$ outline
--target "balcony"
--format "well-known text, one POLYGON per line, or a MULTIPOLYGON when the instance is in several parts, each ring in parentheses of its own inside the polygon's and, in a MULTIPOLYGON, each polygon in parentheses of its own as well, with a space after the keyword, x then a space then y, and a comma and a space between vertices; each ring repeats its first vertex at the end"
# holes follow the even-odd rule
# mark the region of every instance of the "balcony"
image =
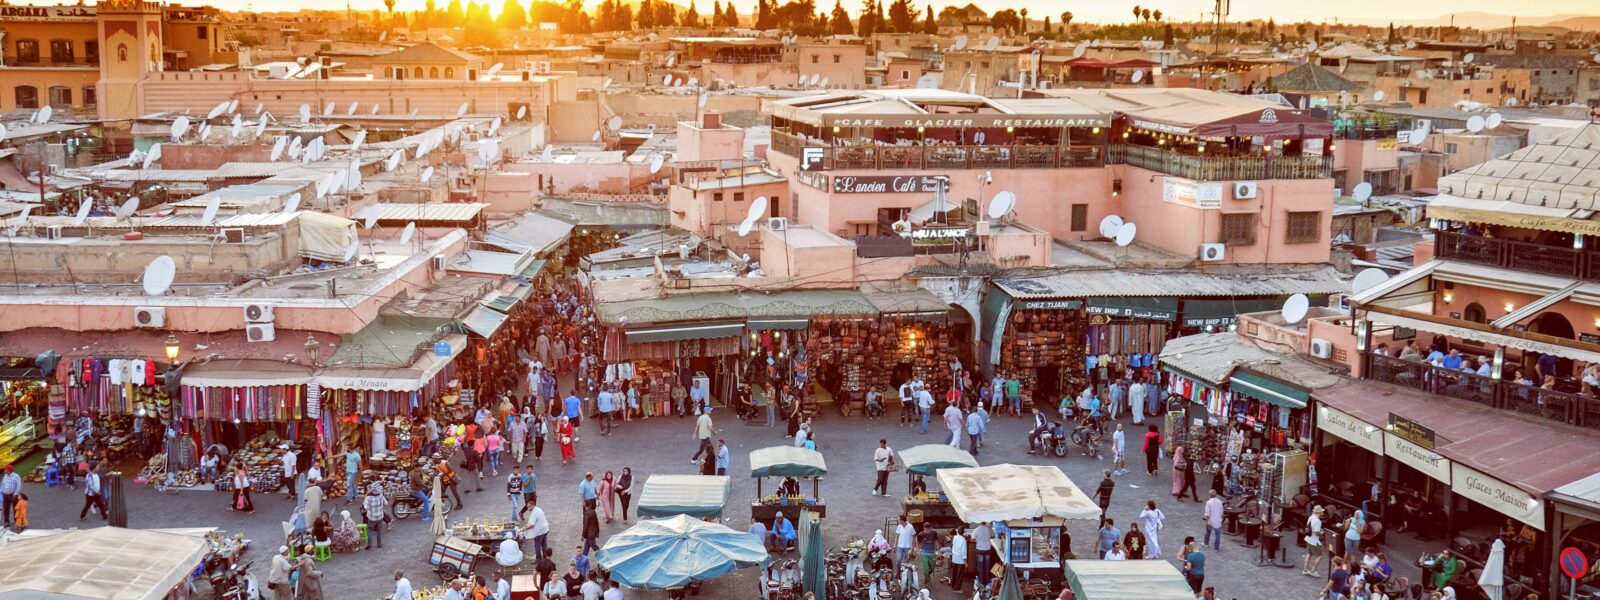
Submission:
POLYGON ((1096 168, 1105 165, 1102 146, 1080 146, 1068 147, 1045 145, 941 145, 931 146, 897 145, 824 146, 819 142, 780 132, 772 132, 772 150, 797 158, 804 146, 823 148, 822 165, 810 170, 832 170, 1015 169, 1096 168))
POLYGON ((1373 354, 1368 354, 1367 378, 1442 396, 1448 396, 1494 408, 1528 415, 1547 420, 1600 431, 1600 399, 1587 395, 1499 380, 1469 372, 1447 369, 1420 362, 1373 354))
POLYGON ((1600 281, 1600 257, 1594 252, 1563 246, 1557 246, 1478 236, 1439 230, 1435 235, 1435 253, 1438 258, 1448 259, 1542 275, 1600 281))
POLYGON ((1332 177, 1332 156, 1250 156, 1220 157, 1187 155, 1152 147, 1124 144, 1110 146, 1109 162, 1113 164, 1126 164, 1180 177, 1202 181, 1262 180, 1281 179, 1323 179, 1332 177))

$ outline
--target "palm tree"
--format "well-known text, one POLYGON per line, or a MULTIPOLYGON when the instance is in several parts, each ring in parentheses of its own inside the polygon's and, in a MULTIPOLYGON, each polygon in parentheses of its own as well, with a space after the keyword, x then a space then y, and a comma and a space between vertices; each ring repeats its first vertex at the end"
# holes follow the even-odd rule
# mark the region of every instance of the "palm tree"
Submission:
POLYGON ((391 14, 391 18, 396 4, 396 0, 384 0, 384 4, 387 10, 391 14))
POLYGON ((1140 19, 1142 13, 1141 8, 1137 5, 1135 5, 1132 10, 1134 16, 1136 21, 1140 19))
POLYGON ((1162 12, 1158 9, 1153 12, 1153 18, 1156 22, 1160 22, 1162 18, 1162 12))
POLYGON ((1028 29, 1028 23, 1027 19, 1028 15, 1028 9, 1025 7, 1019 10, 1019 12, 1021 19, 1021 29, 1023 34, 1026 34, 1028 29))
POLYGON ((1142 12, 1142 19, 1147 22, 1151 20, 1152 14, 1151 10, 1146 8, 1142 12))
POLYGON ((1062 23, 1064 29, 1068 28, 1073 18, 1072 12, 1068 11, 1064 11, 1060 16, 1062 23))

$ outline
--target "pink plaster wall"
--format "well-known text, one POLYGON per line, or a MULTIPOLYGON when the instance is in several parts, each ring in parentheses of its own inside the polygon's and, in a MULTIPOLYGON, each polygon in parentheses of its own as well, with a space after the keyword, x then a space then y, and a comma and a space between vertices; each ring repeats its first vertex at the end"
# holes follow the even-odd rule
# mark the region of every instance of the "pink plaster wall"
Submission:
POLYGON ((674 158, 678 162, 686 162, 739 159, 743 157, 744 135, 743 129, 730 126, 721 126, 714 128, 703 128, 704 121, 698 124, 694 122, 680 122, 677 131, 677 152, 674 158))
POLYGON ((506 164, 503 169, 508 172, 528 173, 534 179, 534 185, 538 185, 540 175, 544 176, 545 190, 552 190, 550 182, 554 182, 553 191, 557 194, 569 192, 595 192, 615 194, 629 193, 632 186, 644 185, 652 178, 648 164, 617 163, 613 164, 572 164, 519 162, 506 164))
POLYGON ((800 75, 798 65, 791 63, 770 63, 736 64, 714 63, 707 62, 702 65, 700 78, 702 82, 715 82, 719 80, 733 84, 739 87, 787 87, 794 86, 800 75))
POLYGON ((536 207, 538 198, 536 187, 537 177, 530 173, 515 171, 489 173, 484 177, 480 201, 490 204, 486 211, 505 213, 519 213, 536 207))
POLYGON ((1330 239, 1333 180, 1259 180, 1257 198, 1253 200, 1233 200, 1230 182, 1223 182, 1222 210, 1204 210, 1163 201, 1164 174, 1126 165, 1120 165, 1113 168, 1121 174, 1123 192, 1113 207, 1124 220, 1137 223, 1139 241, 1185 256, 1198 256, 1199 244, 1220 241, 1221 214, 1246 212, 1258 214, 1255 244, 1227 248, 1225 264, 1293 263, 1326 263, 1331 253, 1330 239), (1316 243, 1284 244, 1287 214, 1292 211, 1317 211, 1321 213, 1321 239, 1316 243))
POLYGON ((360 101, 362 115, 372 103, 379 103, 382 115, 405 114, 415 109, 422 115, 454 114, 462 102, 469 103, 469 113, 508 113, 513 102, 530 104, 530 121, 543 122, 552 97, 563 93, 555 87, 558 78, 536 78, 531 81, 494 81, 466 82, 451 80, 319 79, 257 79, 244 72, 209 73, 199 72, 162 72, 152 74, 139 85, 139 112, 203 112, 223 101, 238 99, 242 109, 252 111, 255 104, 262 103, 267 111, 281 118, 293 117, 302 103, 310 104, 318 115, 325 102, 333 101, 341 112, 351 101, 360 101))
POLYGON ((866 68, 866 47, 857 45, 801 45, 798 54, 798 72, 809 78, 814 74, 819 74, 828 79, 828 87, 838 89, 858 89, 865 86, 866 68))
MULTIPOLYGON (((757 197, 766 196, 769 200, 769 215, 773 204, 786 195, 787 184, 783 182, 778 182, 715 190, 698 191, 682 186, 673 186, 669 192, 672 225, 710 237, 720 237, 723 225, 741 223, 748 213, 750 205, 757 197), (734 201, 735 192, 741 192, 745 195, 743 201, 734 201), (719 191, 723 194, 723 201, 714 200, 714 194, 719 191)), ((757 225, 765 224, 763 218, 757 225)))

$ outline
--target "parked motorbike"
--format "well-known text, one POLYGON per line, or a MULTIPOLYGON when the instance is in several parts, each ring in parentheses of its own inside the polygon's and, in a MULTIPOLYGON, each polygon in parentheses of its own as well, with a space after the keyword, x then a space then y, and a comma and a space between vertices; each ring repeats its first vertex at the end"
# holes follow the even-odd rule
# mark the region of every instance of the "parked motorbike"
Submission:
MULTIPOLYGON (((397 519, 406 519, 413 515, 422 513, 424 504, 422 500, 413 495, 398 498, 391 504, 391 511, 397 519)), ((447 501, 441 503, 443 514, 448 517, 452 509, 452 504, 447 501)))

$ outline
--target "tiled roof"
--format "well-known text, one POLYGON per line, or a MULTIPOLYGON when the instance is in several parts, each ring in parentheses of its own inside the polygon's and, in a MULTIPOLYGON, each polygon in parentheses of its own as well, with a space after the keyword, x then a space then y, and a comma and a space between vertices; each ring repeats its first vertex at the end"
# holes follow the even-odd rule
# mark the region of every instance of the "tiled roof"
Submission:
POLYGON ((425 41, 384 55, 378 58, 378 62, 391 63, 464 63, 480 61, 482 57, 450 48, 440 46, 432 42, 425 41))

